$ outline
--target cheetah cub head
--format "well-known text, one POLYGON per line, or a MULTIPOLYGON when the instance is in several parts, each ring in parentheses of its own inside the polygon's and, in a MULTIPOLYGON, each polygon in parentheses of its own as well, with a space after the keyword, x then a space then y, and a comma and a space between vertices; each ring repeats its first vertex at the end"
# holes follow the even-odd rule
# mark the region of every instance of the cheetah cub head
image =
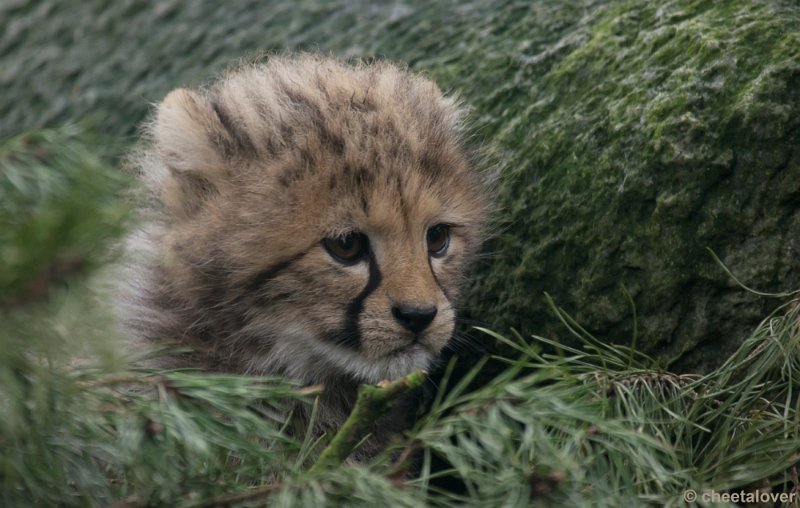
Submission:
POLYGON ((397 377, 430 365, 453 335, 456 305, 467 265, 475 256, 488 202, 485 184, 461 138, 461 114, 455 101, 444 96, 433 82, 388 63, 352 65, 316 56, 301 56, 236 69, 204 91, 174 90, 163 100, 148 131, 149 144, 134 161, 142 179, 154 193, 152 220, 136 240, 151 253, 136 280, 128 326, 147 340, 175 340, 192 348, 207 366, 244 373, 286 375, 305 382, 323 382, 342 377, 370 382, 397 377))

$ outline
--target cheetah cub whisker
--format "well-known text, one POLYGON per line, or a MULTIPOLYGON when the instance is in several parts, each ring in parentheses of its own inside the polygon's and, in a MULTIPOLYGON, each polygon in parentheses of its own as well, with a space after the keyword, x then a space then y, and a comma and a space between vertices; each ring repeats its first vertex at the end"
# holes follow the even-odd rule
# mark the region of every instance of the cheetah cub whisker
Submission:
MULTIPOLYGON (((180 344, 194 352, 171 359, 169 366, 200 367, 211 371, 285 376, 304 384, 323 384, 326 388, 319 405, 319 429, 338 427, 350 410, 359 383, 392 379, 432 365, 454 332, 456 305, 466 269, 477 253, 489 201, 486 181, 462 135, 462 112, 457 101, 444 96, 433 82, 390 63, 350 64, 319 56, 272 57, 266 64, 240 66, 204 90, 177 89, 166 95, 146 129, 143 146, 131 159, 131 165, 152 197, 144 208, 145 223, 129 240, 130 267, 120 308, 126 333, 142 344, 180 344)), ((405 423, 395 413, 375 425, 378 435, 405 423)))

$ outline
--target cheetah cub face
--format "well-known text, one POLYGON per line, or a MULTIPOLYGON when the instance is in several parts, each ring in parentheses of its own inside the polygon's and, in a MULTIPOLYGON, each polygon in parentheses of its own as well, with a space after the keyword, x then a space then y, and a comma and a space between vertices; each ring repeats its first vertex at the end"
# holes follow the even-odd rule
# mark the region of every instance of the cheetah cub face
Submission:
POLYGON ((269 63, 233 70, 206 91, 174 90, 164 99, 149 130, 150 143, 135 160, 139 173, 156 197, 152 223, 134 241, 150 253, 137 278, 127 323, 136 335, 149 340, 174 340, 191 347, 208 367, 244 373, 286 375, 304 382, 327 382, 341 377, 370 382, 397 377, 430 365, 453 335, 459 291, 468 264, 475 256, 487 206, 487 191, 460 138, 461 115, 454 100, 445 97, 432 82, 387 63, 354 66, 319 57, 273 58, 269 63))

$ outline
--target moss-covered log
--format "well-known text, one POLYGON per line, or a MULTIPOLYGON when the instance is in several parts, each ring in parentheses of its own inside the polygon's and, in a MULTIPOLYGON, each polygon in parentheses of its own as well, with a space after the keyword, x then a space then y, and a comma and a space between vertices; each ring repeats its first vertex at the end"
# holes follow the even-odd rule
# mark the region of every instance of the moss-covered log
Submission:
POLYGON ((526 333, 567 336, 545 304, 545 290, 588 329, 607 339, 626 342, 633 336, 633 301, 638 319, 638 347, 666 358, 679 357, 682 368, 705 367, 739 342, 772 303, 739 290, 704 249, 709 246, 747 284, 774 292, 800 286, 800 8, 791 0, 714 2, 710 0, 636 1, 416 1, 376 5, 368 1, 233 3, 125 0, 88 0, 76 3, 11 0, 0 4, 0 90, 0 136, 89 117, 108 135, 131 136, 153 102, 177 85, 201 83, 235 59, 263 50, 310 49, 347 56, 382 56, 407 62, 473 104, 478 138, 486 141, 504 167, 498 214, 504 226, 490 248, 494 255, 482 265, 469 304, 473 317, 502 331, 513 326, 526 333))

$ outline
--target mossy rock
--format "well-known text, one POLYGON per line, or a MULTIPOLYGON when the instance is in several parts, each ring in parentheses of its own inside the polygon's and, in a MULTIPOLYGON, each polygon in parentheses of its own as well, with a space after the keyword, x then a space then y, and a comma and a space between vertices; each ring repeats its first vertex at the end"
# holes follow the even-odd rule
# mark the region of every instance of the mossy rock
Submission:
POLYGON ((4 29, 0 36, 0 137, 90 117, 103 134, 131 140, 151 101, 158 101, 172 86, 200 84, 237 59, 266 50, 314 50, 346 56, 380 56, 406 62, 462 96, 472 106, 477 139, 484 140, 503 169, 496 236, 488 248, 492 254, 480 267, 467 304, 473 318, 506 333, 511 328, 566 340, 570 335, 546 306, 545 292, 586 328, 604 340, 631 343, 636 327, 637 347, 686 369, 707 368, 730 351, 777 302, 742 291, 714 260, 708 247, 745 283, 765 291, 800 288, 800 6, 794 1, 592 1, 415 1, 375 5, 369 1, 297 2, 290 0, 230 3, 126 0, 88 0, 78 3, 9 0, 0 6, 4 29))
POLYGON ((678 369, 708 368, 728 354, 776 302, 747 293, 728 276, 707 249, 711 250, 748 286, 775 292, 800 287, 800 8, 755 2, 714 2, 680 1, 654 6, 634 2, 597 11, 587 29, 520 57, 522 74, 539 75, 515 115, 494 139, 513 152, 501 190, 501 214, 508 225, 492 244, 493 260, 484 267, 473 294, 475 314, 492 317, 492 324, 558 337, 566 335, 542 301, 546 291, 580 324, 601 338, 636 344, 639 349, 668 361, 677 360, 678 369), (549 54, 560 54, 554 61, 543 65, 549 54))

